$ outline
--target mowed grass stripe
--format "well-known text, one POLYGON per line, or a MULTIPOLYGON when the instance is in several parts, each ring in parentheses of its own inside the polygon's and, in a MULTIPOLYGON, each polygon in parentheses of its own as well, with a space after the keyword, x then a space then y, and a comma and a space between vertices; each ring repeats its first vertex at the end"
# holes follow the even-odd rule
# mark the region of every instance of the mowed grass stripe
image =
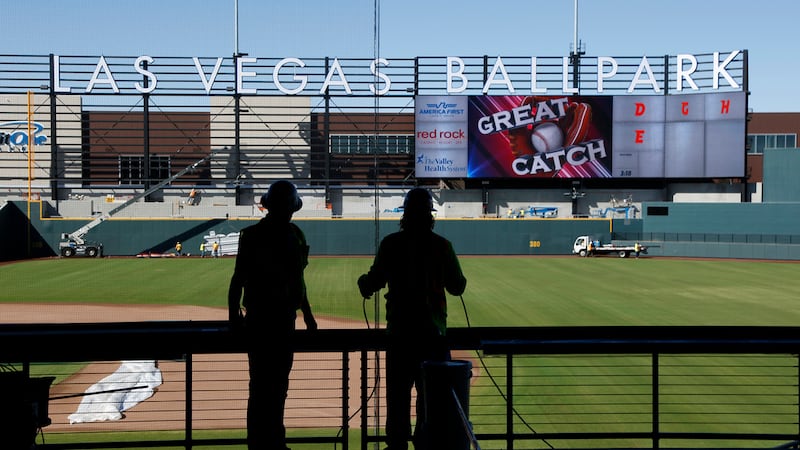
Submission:
MULTIPOLYGON (((760 261, 594 258, 462 257, 461 261, 468 283, 464 298, 472 326, 704 325, 796 325, 800 318, 800 264, 760 261)), ((42 302, 190 305, 225 307, 228 283, 233 269, 233 258, 204 258, 136 259, 132 258, 76 259, 54 259, 21 262, 0 266, 0 278, 3 282, 0 302, 35 303, 42 302)), ((321 257, 311 259, 306 276, 312 305, 318 314, 357 319, 363 319, 362 301, 355 280, 370 267, 371 257, 321 257)), ((466 326, 466 318, 459 298, 450 297, 450 326, 466 326)), ((369 299, 366 308, 373 311, 373 301, 369 299)))

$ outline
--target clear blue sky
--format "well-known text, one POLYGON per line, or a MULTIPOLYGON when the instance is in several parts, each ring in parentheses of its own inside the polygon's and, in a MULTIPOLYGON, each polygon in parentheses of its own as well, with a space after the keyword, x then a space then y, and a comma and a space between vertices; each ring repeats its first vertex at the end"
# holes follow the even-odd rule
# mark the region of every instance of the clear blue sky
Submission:
MULTIPOLYGON (((589 56, 660 56, 664 54, 726 52, 746 48, 749 52, 750 108, 757 112, 798 112, 800 96, 800 60, 795 33, 800 12, 799 0, 667 0, 579 0, 578 33, 589 56)), ((235 51, 234 12, 235 0, 139 0, 128 2, 109 0, 4 0, 0 9, 0 54, 114 55, 123 56, 229 56, 235 51)), ((384 0, 380 2, 379 42, 380 56, 388 59, 421 56, 567 56, 573 40, 574 0, 530 0, 523 2, 496 1, 384 0)), ((293 1, 239 0, 238 50, 255 57, 374 57, 374 0, 299 0, 293 1)))

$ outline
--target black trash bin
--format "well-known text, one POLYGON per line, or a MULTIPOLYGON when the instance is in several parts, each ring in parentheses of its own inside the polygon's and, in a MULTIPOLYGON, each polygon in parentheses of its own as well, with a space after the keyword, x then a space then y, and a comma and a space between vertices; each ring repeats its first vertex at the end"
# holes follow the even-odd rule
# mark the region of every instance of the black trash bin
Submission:
POLYGON ((0 408, 0 431, 2 447, 10 450, 29 449, 34 445, 36 436, 41 428, 51 424, 48 415, 49 389, 55 377, 30 378, 26 374, 19 372, 0 372, 0 387, 3 391, 3 404, 0 408))
POLYGON ((465 450, 470 448, 471 438, 471 425, 468 421, 469 415, 469 391, 472 365, 470 361, 455 360, 451 361, 430 361, 423 363, 423 424, 419 440, 424 449, 430 449, 465 450))

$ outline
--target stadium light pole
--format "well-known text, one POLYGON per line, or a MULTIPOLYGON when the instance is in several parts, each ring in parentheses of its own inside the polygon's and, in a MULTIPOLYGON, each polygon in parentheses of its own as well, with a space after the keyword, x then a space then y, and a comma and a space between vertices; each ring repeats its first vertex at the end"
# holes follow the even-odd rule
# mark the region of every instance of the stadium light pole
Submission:
POLYGON ((573 67, 573 87, 579 94, 579 80, 580 60, 585 51, 581 50, 581 46, 578 39, 578 0, 574 0, 573 34, 573 42, 572 49, 570 53, 570 61, 573 67))
POLYGON ((242 112, 241 105, 241 95, 238 90, 238 82, 239 78, 238 65, 238 59, 248 54, 239 52, 238 11, 238 0, 234 0, 234 48, 233 59, 235 79, 234 82, 234 138, 233 153, 232 157, 233 161, 233 173, 227 173, 226 176, 232 175, 235 188, 235 204, 238 205, 242 204, 240 200, 241 194, 241 153, 240 149, 241 139, 241 130, 240 113, 242 112))
POLYGON ((573 28, 573 53, 576 53, 578 48, 577 46, 578 40, 578 0, 574 0, 574 5, 573 28))
POLYGON ((234 0, 234 54, 239 54, 239 47, 238 24, 238 0, 234 0))
POLYGON ((31 221, 32 182, 33 176, 34 158, 35 144, 33 132, 33 100, 34 102, 33 92, 29 90, 27 93, 27 170, 28 174, 27 197, 27 231, 26 240, 27 256, 31 257, 31 238, 32 234, 31 230, 32 226, 31 221))

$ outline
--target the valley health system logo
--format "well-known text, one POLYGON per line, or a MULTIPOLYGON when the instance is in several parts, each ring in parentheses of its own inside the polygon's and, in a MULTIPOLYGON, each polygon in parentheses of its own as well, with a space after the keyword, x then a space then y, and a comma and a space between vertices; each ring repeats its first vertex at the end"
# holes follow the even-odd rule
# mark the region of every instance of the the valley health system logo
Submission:
POLYGON ((467 127, 467 112, 468 96, 417 96, 415 100, 415 140, 416 158, 415 171, 417 177, 445 178, 450 177, 467 177, 468 150, 467 127))

